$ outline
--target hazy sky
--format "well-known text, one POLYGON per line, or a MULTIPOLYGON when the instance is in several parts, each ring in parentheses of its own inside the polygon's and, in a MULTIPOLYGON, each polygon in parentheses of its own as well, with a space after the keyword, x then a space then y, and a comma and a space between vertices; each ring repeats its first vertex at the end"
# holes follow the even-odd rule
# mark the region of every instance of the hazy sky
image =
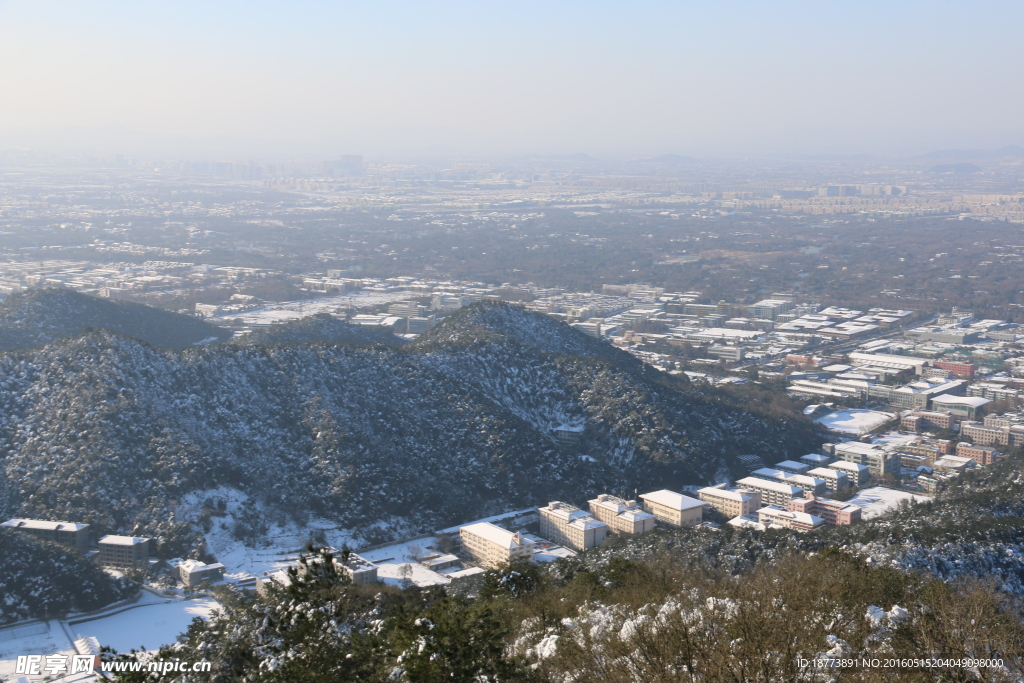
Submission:
POLYGON ((1024 144, 1024 2, 851 1, 558 2, 344 2, 108 1, 0 0, 0 144, 179 144, 196 148, 226 136, 260 151, 253 140, 284 141, 296 150, 317 147, 364 154, 450 150, 461 154, 586 152, 595 155, 665 153, 705 155, 774 152, 918 152, 940 147, 1024 144))

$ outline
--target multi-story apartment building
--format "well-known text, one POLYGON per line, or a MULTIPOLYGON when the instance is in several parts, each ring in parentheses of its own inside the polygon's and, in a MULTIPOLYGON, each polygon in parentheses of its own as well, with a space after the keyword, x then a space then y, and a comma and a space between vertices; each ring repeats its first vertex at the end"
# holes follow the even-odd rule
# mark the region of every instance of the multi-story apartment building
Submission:
POLYGON ((704 502, 669 490, 661 490, 640 495, 644 510, 653 515, 659 522, 672 527, 693 526, 702 523, 704 502))
POLYGON ((89 531, 89 525, 58 521, 51 521, 15 518, 3 522, 0 526, 29 534, 38 538, 70 547, 83 553, 88 549, 89 531))
POLYGON ((465 526, 460 528, 460 539, 463 551, 484 567, 493 568, 506 564, 518 559, 533 560, 534 542, 518 534, 486 522, 482 522, 465 526))
POLYGON ((844 472, 826 467, 818 467, 808 471, 806 475, 824 481, 828 492, 833 494, 845 490, 849 485, 849 478, 846 472, 844 472))
POLYGON ((752 318, 756 318, 774 320, 779 314, 783 314, 793 309, 794 304, 790 301, 771 299, 766 299, 747 306, 747 315, 752 318))
POLYGON ((772 505, 760 508, 757 512, 758 522, 768 527, 776 526, 801 532, 809 532, 820 528, 825 525, 824 519, 813 515, 797 511, 793 511, 772 505))
POLYGON ((822 518, 827 525, 848 525, 861 520, 863 509, 854 504, 817 497, 809 494, 805 497, 794 499, 789 502, 787 509, 792 512, 801 512, 822 518))
POLYGON ((813 468, 817 468, 826 467, 836 459, 829 455, 827 455, 812 453, 800 457, 799 460, 813 468))
POLYGON ((888 450, 874 444, 867 444, 859 442, 847 442, 834 445, 833 452, 838 458, 847 462, 864 465, 868 467, 872 476, 879 477, 892 473, 899 474, 901 465, 900 455, 896 452, 888 450))
POLYGON ((866 466, 861 464, 841 460, 829 464, 827 467, 838 472, 845 473, 852 484, 856 486, 862 486, 867 483, 871 475, 870 469, 866 466))
POLYGON ((206 564, 200 561, 188 559, 181 562, 177 565, 177 571, 180 579, 186 587, 194 587, 205 581, 212 583, 223 579, 225 569, 224 565, 220 563, 206 564))
POLYGON ((736 481, 737 487, 759 493, 763 505, 774 505, 784 509, 788 505, 788 501, 794 498, 803 497, 804 489, 783 483, 776 480, 766 479, 750 476, 736 481))
POLYGON ((1021 394, 1020 390, 992 382, 977 382, 968 387, 967 392, 967 397, 979 397, 988 399, 995 401, 1018 398, 1021 394))
POLYGON ((594 518, 608 525, 610 532, 615 533, 642 534, 655 529, 656 518, 651 514, 644 511, 635 500, 626 500, 606 494, 601 494, 589 501, 589 508, 594 518))
POLYGON ((598 546, 603 542, 609 530, 609 525, 596 519, 589 513, 570 504, 554 500, 548 506, 539 508, 540 520, 540 535, 548 540, 579 551, 598 546))
POLYGON ((98 563, 103 566, 125 569, 140 568, 149 562, 149 538, 114 535, 108 535, 99 539, 98 544, 99 551, 98 563))
POLYGON ((1017 414, 1009 414, 1000 416, 992 415, 984 417, 983 422, 973 421, 965 421, 961 423, 961 436, 978 445, 1001 445, 1011 447, 1024 446, 1024 423, 1017 414))
POLYGON ((724 483, 716 486, 703 488, 698 491, 700 499, 710 507, 730 519, 739 516, 753 515, 761 506, 761 494, 755 491, 738 488, 728 489, 724 483))
POLYGON ((994 463, 997 459, 999 455, 999 451, 988 446, 971 445, 965 442, 960 442, 957 446, 955 454, 960 457, 969 458, 979 465, 988 465, 994 463))
POLYGON ((786 460, 776 464, 775 469, 794 474, 806 474, 811 469, 811 465, 802 462, 798 462, 790 460, 786 460))
POLYGON ((958 419, 950 412, 943 413, 931 411, 914 411, 901 417, 901 423, 900 428, 905 431, 935 431, 948 429, 952 429, 958 419))
POLYGON ((974 378, 975 369, 975 365, 970 362, 941 359, 933 362, 932 366, 948 371, 957 376, 970 379, 974 378))
POLYGON ((824 495, 827 488, 826 481, 810 476, 798 474, 793 474, 778 469, 768 468, 760 468, 750 473, 754 477, 772 480, 798 487, 808 492, 818 495, 824 495))

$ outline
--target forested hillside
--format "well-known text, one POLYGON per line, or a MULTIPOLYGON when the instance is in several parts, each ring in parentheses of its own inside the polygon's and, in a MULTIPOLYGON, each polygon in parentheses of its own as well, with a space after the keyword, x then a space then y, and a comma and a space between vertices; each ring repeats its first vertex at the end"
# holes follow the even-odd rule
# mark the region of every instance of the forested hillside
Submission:
POLYGON ((106 330, 144 341, 158 348, 183 348, 205 341, 222 341, 230 337, 229 331, 196 318, 135 303, 113 301, 97 298, 66 289, 51 288, 13 293, 0 303, 0 351, 41 347, 59 340, 78 336, 87 329, 106 330))
POLYGON ((316 315, 252 331, 235 339, 231 343, 249 346, 256 346, 277 343, 296 344, 322 342, 334 344, 365 345, 382 344, 388 346, 397 347, 405 343, 404 339, 384 329, 346 323, 326 313, 316 315))
POLYGON ((740 408, 718 394, 706 394, 649 379, 633 358, 546 317, 502 304, 478 305, 446 321, 421 343, 398 349, 327 343, 211 346, 162 352, 139 342, 98 332, 38 349, 0 355, 0 513, 91 522, 98 533, 116 531, 154 535, 170 555, 186 552, 198 543, 197 528, 174 512, 182 496, 227 485, 250 495, 252 515, 288 515, 301 522, 313 513, 354 529, 398 518, 407 526, 428 529, 553 499, 581 500, 597 492, 706 483, 726 472, 739 454, 756 453, 770 460, 804 454, 819 445, 811 423, 797 418, 778 419, 740 408), (563 423, 582 428, 580 443, 560 443, 551 431, 563 423))
POLYGON ((0 624, 31 618, 61 616, 72 610, 81 611, 92 610, 133 595, 137 588, 127 580, 113 578, 75 551, 56 544, 42 541, 23 533, 0 528, 0 624))

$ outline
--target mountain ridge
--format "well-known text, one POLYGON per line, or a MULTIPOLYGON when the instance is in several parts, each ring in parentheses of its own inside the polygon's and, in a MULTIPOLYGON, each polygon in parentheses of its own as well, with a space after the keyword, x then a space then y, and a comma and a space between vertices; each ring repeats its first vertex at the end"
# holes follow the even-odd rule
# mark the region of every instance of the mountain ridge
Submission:
POLYGON ((0 303, 0 351, 35 348, 63 339, 79 336, 89 329, 101 329, 141 340, 157 348, 183 348, 205 342, 226 340, 232 335, 229 331, 196 318, 136 303, 112 301, 61 288, 47 288, 13 293, 0 303))

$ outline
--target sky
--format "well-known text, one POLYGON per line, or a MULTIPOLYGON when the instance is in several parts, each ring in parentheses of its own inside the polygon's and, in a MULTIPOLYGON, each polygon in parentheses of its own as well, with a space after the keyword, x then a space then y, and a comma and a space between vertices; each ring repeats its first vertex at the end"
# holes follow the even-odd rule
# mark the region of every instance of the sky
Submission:
POLYGON ((788 0, 676 2, 602 1, 346 2, 122 1, 0 0, 0 146, 120 151, 162 150, 196 155, 233 153, 263 156, 338 153, 377 155, 443 152, 465 156, 585 153, 600 157, 672 153, 698 156, 791 153, 910 154, 945 148, 1024 144, 1024 47, 1018 35, 1024 23, 1024 1, 954 2, 788 0))

